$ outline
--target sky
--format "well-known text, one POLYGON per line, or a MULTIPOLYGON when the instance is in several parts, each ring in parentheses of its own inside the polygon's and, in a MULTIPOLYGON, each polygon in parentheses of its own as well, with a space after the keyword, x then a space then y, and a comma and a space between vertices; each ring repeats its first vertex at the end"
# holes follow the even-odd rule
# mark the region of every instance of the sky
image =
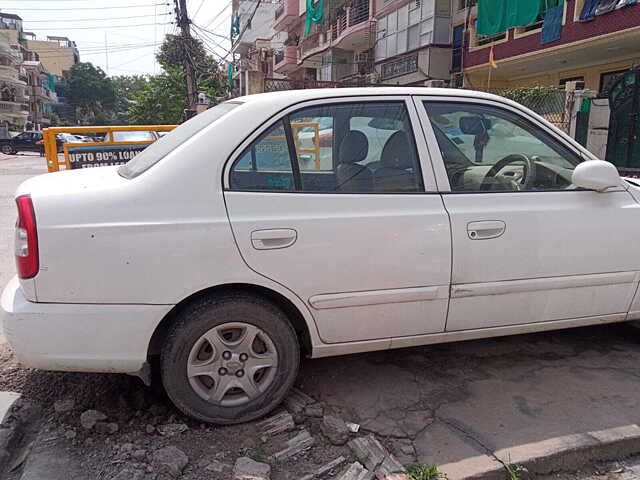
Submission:
MULTIPOLYGON (((174 0, 1 0, 0 12, 18 14, 23 20, 23 30, 37 34, 37 39, 46 39, 47 35, 54 36, 65 36, 76 42, 82 62, 90 62, 100 67, 111 76, 152 74, 161 72, 154 55, 166 34, 178 31, 175 23, 174 0)), ((230 46, 228 38, 230 28, 231 0, 187 0, 187 9, 193 24, 214 33, 203 32, 193 25, 191 35, 201 38, 214 57, 224 57, 230 46)))

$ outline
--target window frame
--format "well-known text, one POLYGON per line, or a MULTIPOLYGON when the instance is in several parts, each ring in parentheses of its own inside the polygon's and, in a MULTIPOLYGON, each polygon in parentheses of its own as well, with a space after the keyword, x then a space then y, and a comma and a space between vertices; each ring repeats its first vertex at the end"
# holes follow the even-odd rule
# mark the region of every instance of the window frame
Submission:
POLYGON ((531 115, 522 106, 522 109, 508 103, 486 98, 473 97, 433 96, 419 95, 413 97, 422 125, 429 149, 438 189, 441 194, 468 194, 472 195, 485 194, 501 194, 505 193, 516 194, 544 193, 549 192, 567 192, 582 191, 578 189, 572 190, 560 189, 515 191, 452 191, 445 164, 434 130, 423 102, 437 103, 435 102, 450 103, 471 104, 475 106, 485 106, 505 110, 517 115, 532 126, 540 129, 553 140, 558 143, 584 161, 595 159, 591 153, 581 148, 575 141, 552 125, 548 125, 531 115))
MULTIPOLYGON (((295 103, 268 118, 236 147, 226 161, 223 168, 222 181, 223 192, 251 192, 271 194, 316 194, 325 195, 329 194, 340 195, 405 195, 438 194, 433 164, 416 107, 411 95, 366 95, 368 96, 330 97, 295 103), (290 115, 304 108, 349 103, 388 103, 391 102, 401 102, 406 109, 414 140, 417 157, 418 174, 422 180, 422 190, 414 192, 353 192, 331 191, 303 191, 297 182, 301 179, 294 171, 294 189, 286 191, 278 190, 252 189, 239 189, 231 188, 230 183, 231 172, 234 165, 248 147, 264 133, 279 121, 284 121, 290 159, 293 171, 295 160, 295 147, 288 120, 290 115)), ((299 165, 294 168, 299 169, 299 165)))

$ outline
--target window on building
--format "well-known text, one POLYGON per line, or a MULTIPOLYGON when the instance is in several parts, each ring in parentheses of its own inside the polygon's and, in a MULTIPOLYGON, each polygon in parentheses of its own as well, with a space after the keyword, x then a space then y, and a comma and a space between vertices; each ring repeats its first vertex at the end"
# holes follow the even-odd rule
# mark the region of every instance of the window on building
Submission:
POLYGON ((458 0, 458 10, 462 10, 466 8, 467 6, 472 7, 476 5, 477 4, 477 0, 458 0))
POLYGON ((433 44, 449 44, 451 32, 450 9, 450 0, 422 1, 418 6, 413 2, 393 11, 378 20, 375 51, 375 60, 379 61, 425 46, 433 44))
POLYGON ((564 78, 559 81, 559 85, 560 87, 564 87, 568 82, 579 81, 584 82, 584 77, 582 76, 574 76, 576 77, 572 77, 564 78))

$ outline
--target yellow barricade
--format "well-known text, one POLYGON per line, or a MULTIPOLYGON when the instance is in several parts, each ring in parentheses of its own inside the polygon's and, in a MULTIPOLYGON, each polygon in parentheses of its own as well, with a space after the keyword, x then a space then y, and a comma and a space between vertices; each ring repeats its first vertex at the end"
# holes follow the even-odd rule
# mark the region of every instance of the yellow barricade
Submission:
POLYGON ((51 127, 43 130, 43 140, 48 172, 60 171, 62 165, 66 169, 105 165, 122 164, 134 157, 142 148, 135 147, 153 143, 156 140, 114 142, 114 132, 149 131, 156 132, 169 131, 177 127, 175 125, 138 125, 134 126, 91 126, 69 127, 51 127), (106 133, 108 141, 100 142, 62 143, 64 157, 62 161, 58 158, 58 147, 55 135, 61 133, 79 134, 88 133, 106 133))

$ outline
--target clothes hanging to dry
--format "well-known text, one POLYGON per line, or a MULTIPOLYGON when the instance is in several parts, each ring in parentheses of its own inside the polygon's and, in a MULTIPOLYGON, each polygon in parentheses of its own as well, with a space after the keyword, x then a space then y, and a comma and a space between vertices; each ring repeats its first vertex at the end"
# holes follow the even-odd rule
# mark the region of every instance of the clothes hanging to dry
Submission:
POLYGON ((541 39, 540 43, 543 44, 550 43, 561 39, 561 30, 564 11, 564 5, 561 4, 547 9, 545 13, 541 33, 541 39))

